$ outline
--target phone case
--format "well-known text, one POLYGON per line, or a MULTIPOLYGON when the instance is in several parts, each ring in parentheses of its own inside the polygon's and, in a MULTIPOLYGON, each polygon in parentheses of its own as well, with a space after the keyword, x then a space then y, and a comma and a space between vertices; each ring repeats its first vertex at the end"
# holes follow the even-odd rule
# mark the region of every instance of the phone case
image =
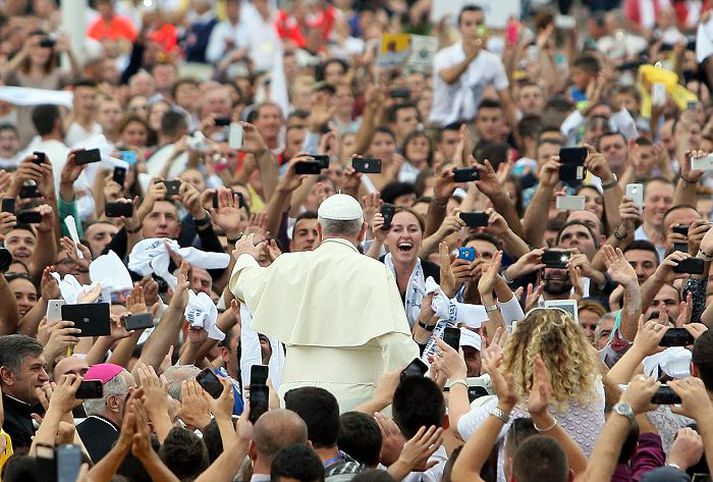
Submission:
POLYGON ((154 326, 153 316, 149 313, 138 313, 130 316, 126 318, 125 325, 126 330, 131 331, 142 329, 150 328, 154 326))
POLYGON ((635 203, 639 208, 643 208, 643 194, 644 188, 643 184, 627 184, 626 186, 625 197, 635 203))
POLYGON ((123 167, 115 167, 114 170, 113 177, 113 181, 117 183, 123 188, 125 184, 127 169, 123 167))
POLYGON ((475 181, 480 179, 478 171, 474 168, 463 168, 454 170, 454 182, 458 183, 465 182, 470 182, 475 181))
POLYGON ((475 248, 471 247, 462 247, 458 248, 458 259, 466 260, 467 261, 471 262, 475 260, 476 253, 475 248))
POLYGON ((208 368, 206 368, 199 373, 196 377, 196 380, 203 389, 210 395, 215 399, 219 398, 222 392, 223 387, 218 378, 212 370, 208 368))
POLYGON ((382 173, 382 164, 380 159, 366 158, 354 158, 352 161, 352 165, 357 172, 366 173, 382 173))
POLYGON ((321 171, 321 166, 319 162, 313 161, 300 161, 295 164, 295 174, 300 175, 319 175, 321 171))
POLYGON ((79 328, 83 331, 76 336, 84 337, 91 336, 105 336, 111 334, 110 319, 110 303, 94 303, 92 304, 67 304, 61 307, 62 319, 75 322, 75 328, 79 328))
POLYGON ((557 209, 568 210, 585 210, 585 196, 556 196, 556 205, 557 209))
POLYGON ((91 163, 98 162, 101 160, 101 153, 99 149, 92 149, 88 150, 84 150, 76 152, 75 157, 75 161, 77 165, 83 165, 91 163))
POLYGON ((546 250, 543 254, 541 258, 542 263, 547 267, 554 268, 565 268, 571 256, 571 253, 567 251, 556 251, 546 250))
POLYGON ((469 227, 484 227, 488 225, 488 215, 483 212, 462 212, 458 215, 465 223, 469 227))
POLYGON ((105 208, 105 215, 108 217, 131 217, 133 214, 133 209, 134 207, 132 203, 115 202, 111 203, 106 203, 105 208))
POLYGON ((229 147, 233 149, 241 149, 243 144, 243 127, 238 123, 231 123, 229 133, 229 147))
POLYGON ((461 333, 459 328, 454 328, 448 327, 444 329, 443 337, 443 341, 457 351, 460 347, 460 337, 461 333))
POLYGON ((40 223, 42 219, 42 215, 39 211, 31 210, 27 210, 17 213, 17 222, 20 224, 33 224, 40 223))
POLYGON ((703 259, 691 257, 679 262, 677 266, 674 266, 672 271, 675 273, 696 274, 697 275, 703 274, 705 261, 703 259))
POLYGON ((390 229, 394 214, 395 214, 396 206, 390 203, 386 203, 382 206, 380 211, 384 218, 384 223, 382 227, 383 230, 387 230, 390 229))
POLYGON ((250 391, 250 420, 253 424, 258 420, 260 416, 267 412, 269 408, 269 388, 265 385, 255 385, 251 384, 250 391))
POLYGON ((264 365, 252 365, 251 368, 250 381, 250 385, 265 385, 267 381, 269 370, 268 366, 264 365))
POLYGON ((65 301, 60 299, 56 299, 54 300, 49 300, 46 315, 48 323, 54 323, 62 320, 62 316, 61 308, 65 303, 65 301))
POLYGON ((169 197, 169 196, 178 195, 180 190, 181 182, 180 180, 172 180, 168 181, 164 181, 167 188, 167 191, 166 196, 169 197))

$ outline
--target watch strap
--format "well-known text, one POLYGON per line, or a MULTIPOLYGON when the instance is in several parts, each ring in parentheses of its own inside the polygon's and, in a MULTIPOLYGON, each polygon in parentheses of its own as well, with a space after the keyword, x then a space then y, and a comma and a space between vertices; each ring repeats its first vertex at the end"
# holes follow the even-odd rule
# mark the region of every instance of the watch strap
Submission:
POLYGON ((419 320, 418 323, 419 326, 425 330, 431 332, 435 329, 436 325, 437 324, 429 325, 428 325, 419 320))

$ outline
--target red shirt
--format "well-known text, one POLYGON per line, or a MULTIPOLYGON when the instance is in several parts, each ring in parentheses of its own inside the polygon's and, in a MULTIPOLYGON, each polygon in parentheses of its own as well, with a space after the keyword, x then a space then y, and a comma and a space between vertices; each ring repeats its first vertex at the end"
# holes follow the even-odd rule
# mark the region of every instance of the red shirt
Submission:
POLYGON ((97 40, 110 39, 112 40, 125 39, 133 42, 137 36, 137 31, 129 19, 125 17, 114 15, 108 24, 101 17, 94 21, 89 27, 86 34, 91 38, 97 40))

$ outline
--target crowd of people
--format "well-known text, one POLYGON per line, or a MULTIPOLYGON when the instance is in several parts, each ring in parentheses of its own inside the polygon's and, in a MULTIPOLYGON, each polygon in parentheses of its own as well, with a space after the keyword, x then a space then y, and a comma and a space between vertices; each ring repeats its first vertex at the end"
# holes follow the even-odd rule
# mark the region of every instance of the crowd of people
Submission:
POLYGON ((0 5, 0 420, 0 480, 5 482, 200 481, 304 482, 637 481, 708 481, 713 455, 713 294, 709 280, 713 253, 713 61, 713 20, 706 0, 619 0, 468 2, 433 0, 93 0, 1 0, 0 5))

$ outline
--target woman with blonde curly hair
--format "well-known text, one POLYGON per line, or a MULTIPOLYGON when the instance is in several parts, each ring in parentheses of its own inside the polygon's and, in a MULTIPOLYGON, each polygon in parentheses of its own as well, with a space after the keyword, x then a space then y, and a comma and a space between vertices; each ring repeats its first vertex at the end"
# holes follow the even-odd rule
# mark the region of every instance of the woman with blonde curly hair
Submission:
MULTIPOLYGON (((522 321, 518 322, 503 349, 501 371, 512 374, 522 405, 515 408, 501 435, 505 434, 514 418, 528 417, 526 406, 532 384, 532 369, 534 356, 540 355, 551 375, 551 412, 557 421, 580 446, 587 456, 591 454, 594 444, 604 424, 604 390, 598 367, 599 363, 596 352, 588 341, 583 330, 565 310, 537 308, 530 311, 522 321)), ((450 424, 456 424, 460 436, 466 440, 474 433, 496 407, 498 402, 496 397, 490 397, 458 420, 451 420, 450 424)), ((498 463, 498 480, 504 481, 502 443, 498 463)), ((537 427, 538 431, 545 433, 552 427, 537 427)))

